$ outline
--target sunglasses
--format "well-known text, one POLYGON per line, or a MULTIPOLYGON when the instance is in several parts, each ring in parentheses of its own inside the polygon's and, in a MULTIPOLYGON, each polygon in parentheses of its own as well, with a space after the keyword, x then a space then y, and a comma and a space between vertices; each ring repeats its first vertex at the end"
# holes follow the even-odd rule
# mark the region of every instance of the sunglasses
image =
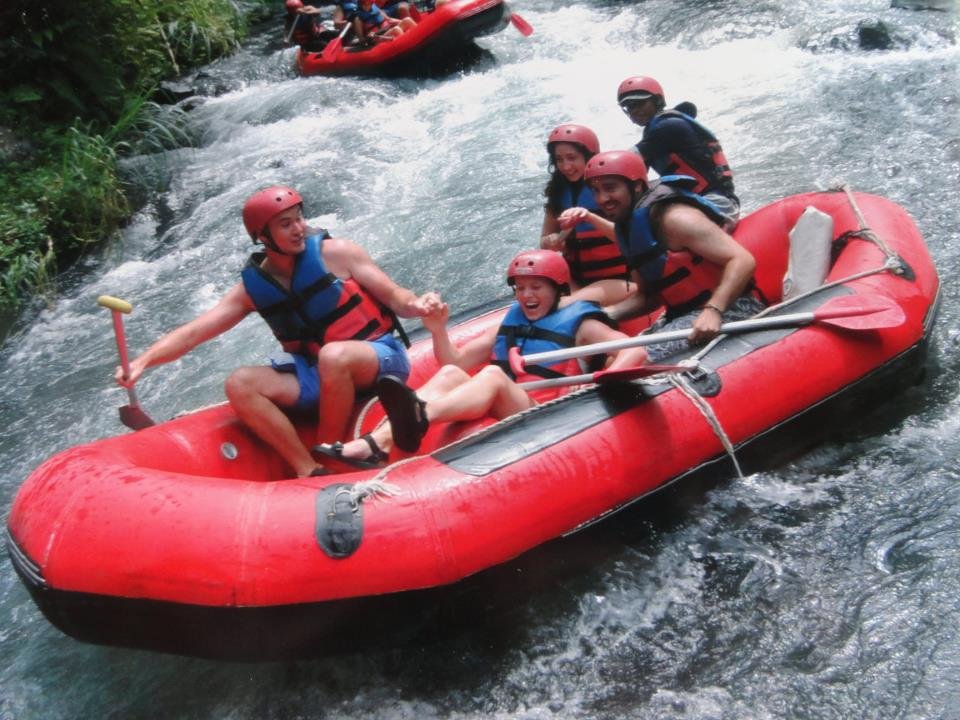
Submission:
POLYGON ((642 105, 652 99, 652 96, 647 98, 641 99, 634 99, 622 101, 620 105, 621 110, 626 114, 630 114, 632 108, 642 105))

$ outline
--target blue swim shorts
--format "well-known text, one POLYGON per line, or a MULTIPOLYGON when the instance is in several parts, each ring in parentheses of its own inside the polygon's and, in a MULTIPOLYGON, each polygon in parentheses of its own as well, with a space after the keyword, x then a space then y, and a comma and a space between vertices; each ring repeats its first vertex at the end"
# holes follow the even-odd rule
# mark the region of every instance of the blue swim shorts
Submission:
MULTIPOLYGON (((270 357, 271 366, 278 372, 295 373, 301 390, 294 409, 307 411, 316 409, 319 403, 320 385, 315 359, 298 354, 281 352, 270 357)), ((375 351, 379 360, 378 379, 387 374, 393 375, 405 380, 409 375, 411 367, 405 347, 394 334, 386 334, 369 343, 375 351)))

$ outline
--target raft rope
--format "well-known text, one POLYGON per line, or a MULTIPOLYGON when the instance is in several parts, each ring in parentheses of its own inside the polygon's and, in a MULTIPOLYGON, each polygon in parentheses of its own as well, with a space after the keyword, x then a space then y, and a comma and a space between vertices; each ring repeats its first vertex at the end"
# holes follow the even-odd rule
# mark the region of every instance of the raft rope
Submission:
POLYGON ((351 486, 345 487, 336 492, 335 498, 345 494, 351 505, 352 512, 356 513, 359 509, 362 502, 368 499, 395 497, 401 493, 401 488, 394 484, 388 483, 381 479, 388 468, 384 468, 377 476, 369 480, 359 482, 351 486))
POLYGON ((671 374, 668 378, 669 382, 675 386, 681 394, 688 398, 704 417, 716 436, 720 441, 732 462, 738 478, 743 479, 744 477, 735 453, 735 449, 733 445, 711 406, 697 391, 682 374, 671 374))

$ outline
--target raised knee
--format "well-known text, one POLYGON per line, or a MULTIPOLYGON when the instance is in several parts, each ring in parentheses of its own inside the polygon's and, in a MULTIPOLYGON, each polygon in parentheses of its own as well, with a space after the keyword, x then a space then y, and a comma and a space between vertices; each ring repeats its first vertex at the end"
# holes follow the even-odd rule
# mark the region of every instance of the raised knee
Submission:
POLYGON ((459 367, 455 365, 443 365, 437 373, 437 376, 445 381, 462 381, 468 379, 469 375, 459 367))
POLYGON ((317 367, 322 377, 328 376, 332 373, 340 372, 349 367, 350 358, 346 346, 342 343, 334 342, 321 347, 317 357, 317 367))
POLYGON ((253 386, 253 380, 251 368, 242 367, 233 371, 227 378, 224 383, 224 393, 231 402, 250 394, 253 386))
POLYGON ((502 368, 497 365, 488 365, 479 372, 478 376, 482 377, 489 382, 494 382, 498 384, 504 384, 510 381, 510 379, 502 368))

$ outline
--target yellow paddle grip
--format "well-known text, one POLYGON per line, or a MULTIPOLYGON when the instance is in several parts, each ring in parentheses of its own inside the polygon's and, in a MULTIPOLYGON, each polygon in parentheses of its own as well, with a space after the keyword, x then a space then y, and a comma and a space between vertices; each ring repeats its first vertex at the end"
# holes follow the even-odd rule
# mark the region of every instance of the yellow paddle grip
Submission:
POLYGON ((97 298, 97 303, 101 306, 127 314, 129 314, 133 309, 130 303, 122 299, 107 295, 102 295, 97 298))

